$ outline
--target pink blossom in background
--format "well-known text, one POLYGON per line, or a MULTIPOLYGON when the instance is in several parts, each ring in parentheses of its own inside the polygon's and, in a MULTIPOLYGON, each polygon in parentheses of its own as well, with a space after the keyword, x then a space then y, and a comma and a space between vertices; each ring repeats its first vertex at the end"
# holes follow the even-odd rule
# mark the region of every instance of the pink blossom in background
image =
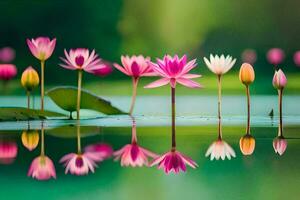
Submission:
POLYGON ((121 61, 123 66, 118 65, 120 64, 114 63, 114 67, 126 75, 134 78, 138 78, 144 76, 152 76, 156 75, 153 71, 149 64, 150 60, 150 58, 149 57, 145 57, 141 55, 135 56, 137 55, 134 55, 130 57, 126 55, 127 56, 121 56, 121 61))
POLYGON ((17 69, 15 65, 11 64, 0 64, 0 80, 8 81, 9 80, 13 78, 17 75, 17 69))
POLYGON ((71 153, 64 156, 60 159, 60 163, 64 163, 65 169, 65 171, 66 175, 69 171, 71 174, 78 175, 85 175, 89 173, 89 171, 93 172, 94 174, 95 168, 98 165, 95 163, 99 161, 99 158, 96 154, 92 153, 86 152, 82 154, 71 153))
POLYGON ((9 164, 13 163, 16 157, 18 152, 18 148, 17 143, 13 141, 9 141, 1 140, 0 143, 0 163, 3 164, 9 164))
POLYGON ((59 65, 67 69, 74 70, 83 70, 87 72, 92 74, 96 71, 107 68, 107 65, 105 65, 95 52, 95 50, 94 49, 91 53, 88 49, 84 48, 79 48, 75 49, 70 49, 69 53, 65 50, 64 49, 65 57, 60 59, 65 62, 64 63, 59 65))
POLYGON ((149 84, 144 87, 147 88, 153 88, 158 87, 169 84, 170 82, 171 87, 175 88, 176 87, 176 83, 178 83, 187 87, 194 88, 198 88, 202 86, 197 82, 190 80, 196 78, 201 77, 201 75, 193 74, 189 74, 189 71, 196 67, 196 59, 187 62, 187 56, 185 55, 180 58, 176 55, 173 58, 169 55, 165 55, 163 59, 157 59, 157 63, 149 62, 152 67, 152 68, 159 76, 164 77, 160 79, 149 84))
POLYGON ((279 154, 280 156, 283 155, 286 150, 287 146, 287 141, 284 137, 280 136, 278 137, 276 137, 273 141, 273 146, 275 153, 279 154))
POLYGON ((278 64, 282 63, 285 57, 285 54, 283 50, 279 48, 274 48, 270 49, 267 53, 267 58, 268 62, 274 65, 278 65, 278 64))
POLYGON ((113 72, 113 68, 111 67, 110 63, 109 63, 105 61, 103 61, 103 67, 95 70, 93 72, 94 75, 101 76, 101 77, 106 76, 112 73, 113 72))
POLYGON ((175 150, 171 150, 163 155, 158 157, 151 162, 151 166, 158 165, 158 169, 164 169, 165 173, 168 174, 173 171, 176 175, 177 174, 181 171, 180 170, 184 172, 186 171, 186 165, 187 165, 195 169, 198 166, 197 163, 190 158, 175 150))
POLYGON ((38 37, 35 39, 30 39, 32 40, 27 39, 27 44, 32 54, 38 59, 42 61, 44 61, 48 59, 52 54, 54 50, 56 43, 56 38, 50 40, 50 38, 46 37, 38 37))
POLYGON ((255 50, 253 49, 245 49, 242 53, 241 57, 244 64, 245 63, 250 63, 252 65, 256 62, 257 58, 257 55, 255 50))
POLYGON ((55 167, 51 159, 48 157, 44 155, 42 155, 40 156, 35 158, 32 162, 30 166, 30 168, 27 175, 38 180, 47 180, 51 178, 56 178, 56 174, 55 167))
POLYGON ((102 161, 111 157, 113 153, 113 147, 112 149, 111 145, 104 143, 96 143, 98 144, 93 144, 85 147, 85 152, 87 152, 91 154, 95 154, 95 158, 96 157, 99 159, 96 161, 102 161))
POLYGON ((15 50, 13 48, 9 47, 5 47, 1 49, 0 50, 0 62, 7 63, 8 63, 12 62, 15 58, 15 50))
POLYGON ((294 63, 298 66, 300 67, 300 50, 298 51, 296 51, 293 58, 294 59, 294 63))

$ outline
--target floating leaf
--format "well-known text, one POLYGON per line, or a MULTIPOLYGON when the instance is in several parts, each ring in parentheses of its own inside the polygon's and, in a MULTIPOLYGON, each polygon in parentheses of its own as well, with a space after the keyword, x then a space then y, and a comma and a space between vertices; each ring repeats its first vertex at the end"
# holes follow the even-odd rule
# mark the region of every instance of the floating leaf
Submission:
POLYGON ((44 111, 42 112, 41 110, 29 109, 21 107, 0 107, 0 120, 4 121, 19 120, 25 120, 42 119, 46 119, 49 117, 66 117, 65 115, 60 113, 49 111, 44 111))
MULTIPOLYGON (((68 86, 64 86, 62 87, 57 87, 52 89, 47 92, 47 94, 58 106, 67 111, 72 112, 76 111, 77 99, 77 88, 75 87, 68 86)), ((81 109, 85 109, 94 110, 108 115, 121 114, 125 114, 124 112, 113 106, 112 106, 110 102, 105 100, 100 97, 93 94, 85 90, 81 90, 81 109)))
MULTIPOLYGON (((46 131, 47 134, 57 137, 66 138, 73 138, 77 137, 77 126, 75 125, 65 125, 67 126, 63 126, 52 129, 46 131)), ((91 136, 96 135, 100 133, 100 127, 94 126, 81 126, 80 129, 80 136, 83 137, 91 136)))

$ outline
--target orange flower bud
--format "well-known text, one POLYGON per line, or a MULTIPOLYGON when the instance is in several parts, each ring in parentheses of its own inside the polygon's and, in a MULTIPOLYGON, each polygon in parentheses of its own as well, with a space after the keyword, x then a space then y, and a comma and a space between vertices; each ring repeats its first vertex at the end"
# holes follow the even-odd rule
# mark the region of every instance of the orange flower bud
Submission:
POLYGON ((28 91, 32 91, 35 87, 39 85, 39 76, 37 72, 30 66, 22 73, 21 79, 21 83, 24 88, 28 91))
POLYGON ((250 135, 246 134, 246 135, 240 138, 240 142, 239 143, 240 145, 240 149, 244 156, 245 155, 250 155, 254 152, 255 146, 255 141, 254 137, 253 137, 250 135))
POLYGON ((28 130, 30 131, 23 131, 21 136, 22 144, 30 151, 34 150, 37 146, 39 142, 39 135, 38 131, 32 130, 28 130))
POLYGON ((245 85, 249 85, 254 81, 255 77, 255 75, 253 67, 248 63, 243 63, 240 69, 239 76, 240 81, 245 85))

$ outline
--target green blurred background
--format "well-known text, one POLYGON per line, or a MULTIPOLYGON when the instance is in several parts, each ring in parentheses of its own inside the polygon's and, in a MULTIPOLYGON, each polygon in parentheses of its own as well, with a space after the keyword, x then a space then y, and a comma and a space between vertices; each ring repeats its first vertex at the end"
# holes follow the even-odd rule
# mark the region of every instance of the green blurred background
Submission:
MULTIPOLYGON (((0 0, 1 14, 0 47, 10 46, 16 49, 16 58, 14 62, 19 69, 18 78, 27 66, 32 65, 39 71, 39 63, 30 53, 26 44, 26 38, 34 38, 38 36, 57 37, 57 46, 52 57, 46 62, 46 83, 48 87, 56 85, 76 85, 77 73, 62 68, 57 64, 61 63, 58 57, 63 56, 63 48, 87 47, 91 49, 95 48, 100 57, 111 62, 120 62, 120 54, 143 54, 153 57, 162 57, 165 53, 181 55, 187 53, 190 58, 197 58, 199 67, 195 71, 204 75, 201 81, 207 88, 204 93, 211 93, 215 88, 215 79, 205 66, 202 58, 212 53, 229 54, 235 57, 239 60, 232 71, 228 76, 228 84, 224 86, 228 92, 233 94, 243 92, 243 87, 238 83, 237 72, 241 63, 241 52, 247 48, 255 49, 257 53, 257 61, 254 66, 257 77, 253 92, 257 94, 270 93, 277 93, 272 88, 271 82, 274 71, 272 66, 267 62, 265 54, 269 48, 276 47, 282 48, 287 56, 281 68, 288 73, 289 85, 287 92, 293 94, 298 93, 300 87, 298 82, 300 69, 293 63, 293 53, 300 49, 298 41, 300 41, 300 17, 299 10, 300 2, 295 0, 254 0, 243 2, 236 0, 213 0, 185 0, 90 0, 65 1, 57 0, 31 0, 27 1, 15 0, 0 0)), ((95 92, 101 90, 103 95, 125 94, 130 95, 131 82, 129 78, 115 70, 110 76, 101 79, 92 75, 85 75, 84 80, 85 86, 95 92)), ((19 88, 13 93, 21 94, 18 80, 11 88, 19 88)), ((165 89, 159 90, 155 93, 141 91, 140 94, 161 94, 165 89)), ((185 93, 193 94, 198 92, 185 93)))

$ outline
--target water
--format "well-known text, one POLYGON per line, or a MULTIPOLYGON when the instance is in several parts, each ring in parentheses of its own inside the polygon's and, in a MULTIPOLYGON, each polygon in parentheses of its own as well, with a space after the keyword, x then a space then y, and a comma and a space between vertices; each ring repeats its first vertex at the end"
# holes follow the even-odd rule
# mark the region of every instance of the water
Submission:
MULTIPOLYGON (((210 105, 206 105, 202 103, 215 101, 213 97, 206 99, 204 97, 188 98, 189 102, 178 103, 177 131, 177 149, 195 160, 199 166, 197 169, 187 168, 187 172, 176 175, 172 174, 166 175, 163 171, 153 167, 149 168, 145 167, 139 168, 121 167, 119 162, 110 158, 100 163, 94 173, 84 176, 65 175, 63 166, 58 162, 61 157, 67 153, 76 152, 77 146, 76 133, 76 120, 47 120, 42 123, 45 129, 45 152, 54 162, 58 179, 47 181, 38 181, 26 176, 32 159, 40 154, 40 144, 34 151, 28 151, 21 142, 21 133, 28 128, 28 122, 0 122, 1 141, 15 141, 18 147, 18 153, 12 164, 0 164, 1 188, 1 196, 9 199, 78 199, 185 199, 270 199, 299 199, 300 170, 300 137, 299 106, 294 106, 299 97, 285 97, 284 112, 284 135, 287 139, 287 148, 282 156, 275 154, 272 143, 278 132, 277 125, 278 117, 271 118, 267 116, 270 107, 274 108, 276 113, 276 97, 253 97, 253 116, 251 122, 251 134, 255 137, 256 145, 254 153, 250 156, 242 156, 239 145, 239 140, 245 133, 246 118, 242 115, 245 111, 243 97, 233 96, 224 98, 223 139, 233 147, 237 157, 230 160, 211 161, 204 154, 211 143, 217 139, 217 121, 214 116, 216 109, 210 105), (194 109, 184 109, 194 105, 194 109), (234 108, 227 107, 234 104, 234 108)), ((137 106, 137 115, 136 120, 138 141, 139 145, 158 154, 162 154, 170 149, 171 141, 171 131, 167 97, 158 97, 153 100, 160 105, 167 105, 155 110, 150 105, 150 99, 143 97, 148 106, 142 106, 140 100, 137 106)), ((96 115, 89 119, 82 120, 80 130, 83 148, 89 144, 102 143, 110 144, 116 150, 131 142, 132 120, 127 116, 119 116, 101 117, 96 115)), ((41 129, 42 121, 30 121, 30 129, 41 129)), ((118 103, 123 109, 130 98, 125 98, 118 103)), ((86 116, 92 116, 91 112, 86 112, 86 116)), ((2 105, 7 101, 2 99, 2 105)), ((185 99, 180 97, 179 102, 185 99)))

